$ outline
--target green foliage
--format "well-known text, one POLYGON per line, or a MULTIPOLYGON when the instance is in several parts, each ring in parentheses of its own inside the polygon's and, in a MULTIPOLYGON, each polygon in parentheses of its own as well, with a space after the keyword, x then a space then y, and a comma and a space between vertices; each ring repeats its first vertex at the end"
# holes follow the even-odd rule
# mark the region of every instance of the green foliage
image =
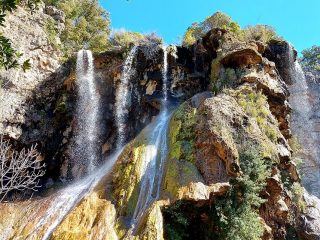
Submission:
POLYGON ((172 121, 180 123, 175 125, 179 127, 176 131, 174 139, 175 142, 172 151, 174 152, 178 150, 179 152, 179 159, 183 159, 190 162, 195 163, 195 142, 194 144, 195 136, 195 132, 194 127, 196 123, 196 109, 191 107, 189 104, 185 103, 180 106, 178 110, 174 113, 172 121))
POLYGON ((142 34, 137 32, 121 31, 117 31, 112 34, 110 38, 110 44, 114 46, 119 46, 125 48, 129 48, 131 44, 136 44, 144 38, 144 34, 143 36, 142 34))
POLYGON ((211 64, 211 77, 210 75, 211 81, 211 89, 213 89, 213 92, 219 92, 226 88, 229 88, 236 85, 237 83, 237 74, 235 69, 231 68, 221 68, 221 70, 219 66, 215 66, 220 64, 218 59, 214 59, 211 64), (219 73, 215 72, 219 70, 219 73))
POLYGON ((56 6, 57 8, 58 4, 62 1, 60 0, 46 0, 42 1, 47 5, 54 6, 56 6))
POLYGON ((270 176, 270 165, 264 160, 259 152, 256 148, 252 147, 240 154, 240 166, 243 173, 240 177, 230 180, 231 188, 227 194, 227 195, 217 201, 215 206, 215 210, 219 218, 219 225, 220 229, 219 239, 230 240, 239 239, 237 240, 248 239, 260 239, 263 233, 263 227, 259 219, 258 208, 264 201, 259 196, 259 194, 265 186, 265 181, 268 176, 270 176))
POLYGON ((218 12, 207 18, 202 22, 198 23, 193 23, 187 30, 184 35, 182 46, 189 46, 195 43, 199 39, 200 39, 209 31, 214 28, 220 28, 225 29, 233 33, 236 38, 241 41, 246 41, 248 42, 253 40, 258 41, 267 42, 274 38, 278 38, 278 37, 275 31, 271 26, 265 25, 258 25, 241 29, 238 23, 234 22, 230 17, 221 12, 218 12))
POLYGON ((48 18, 46 22, 44 28, 44 32, 45 30, 49 43, 51 44, 57 48, 58 48, 62 47, 58 44, 57 40, 58 32, 56 28, 55 22, 52 18, 48 18))
POLYGON ((303 149, 299 142, 297 137, 295 136, 294 136, 290 138, 288 142, 293 152, 292 156, 292 160, 296 165, 298 169, 300 169, 303 163, 303 159, 300 157, 303 153, 303 149))
POLYGON ((183 44, 184 46, 188 46, 193 44, 199 39, 204 36, 207 32, 214 28, 221 28, 229 30, 233 32, 238 33, 240 32, 240 26, 235 22, 228 16, 222 12, 218 12, 208 17, 202 22, 198 23, 194 23, 189 27, 184 35, 183 40, 183 44))
POLYGON ((66 15, 66 19, 65 28, 60 37, 62 42, 63 51, 66 56, 71 56, 73 52, 77 52, 81 49, 86 48, 90 49, 94 52, 101 52, 107 49, 108 45, 109 23, 109 16, 107 12, 100 6, 98 0, 61 0, 57 5, 66 15))
POLYGON ((32 11, 36 10, 41 2, 41 0, 20 0, 21 3, 25 5, 32 11))
POLYGON ((169 207, 166 207, 164 210, 165 215, 168 216, 167 222, 166 220, 164 228, 165 230, 166 239, 173 240, 180 240, 190 237, 187 233, 187 229, 189 224, 188 219, 184 212, 180 210, 180 208, 182 203, 183 202, 179 201, 177 203, 169 207))
POLYGON ((303 56, 301 60, 303 66, 308 67, 314 70, 319 71, 320 71, 320 46, 313 46, 312 48, 306 49, 302 51, 302 54, 303 56))
POLYGON ((255 25, 257 26, 252 26, 248 27, 243 30, 243 36, 245 41, 256 41, 267 42, 271 40, 271 39, 278 38, 276 33, 273 27, 266 25, 255 25))
POLYGON ((292 187, 291 190, 293 197, 293 201, 296 205, 298 207, 299 211, 303 212, 305 210, 306 206, 306 204, 303 197, 304 191, 303 187, 300 184, 300 183, 295 182, 292 187))
POLYGON ((256 92, 252 91, 251 93, 247 94, 239 94, 237 97, 239 105, 241 106, 250 117, 255 119, 258 125, 262 132, 264 132, 269 139, 273 142, 276 142, 278 138, 278 133, 277 129, 274 125, 274 124, 269 121, 268 122, 269 111, 266 96, 260 92, 256 92))

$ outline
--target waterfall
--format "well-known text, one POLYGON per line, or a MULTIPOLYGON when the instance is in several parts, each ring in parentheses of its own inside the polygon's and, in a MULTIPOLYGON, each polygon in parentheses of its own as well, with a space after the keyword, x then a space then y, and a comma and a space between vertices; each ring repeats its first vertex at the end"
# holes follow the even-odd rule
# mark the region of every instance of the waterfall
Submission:
POLYGON ((147 138, 145 144, 145 150, 142 155, 142 163, 141 172, 142 176, 139 195, 131 223, 131 227, 125 237, 130 239, 134 232, 139 226, 146 211, 151 205, 154 202, 159 198, 161 182, 163 175, 165 162, 168 154, 168 146, 167 142, 168 128, 171 112, 167 108, 167 76, 168 72, 167 53, 166 47, 163 47, 163 68, 162 73, 163 87, 162 85, 163 94, 162 109, 156 120, 147 127, 147 138))
POLYGON ((77 55, 76 76, 76 80, 78 91, 76 114, 77 128, 75 138, 75 143, 72 150, 73 152, 73 158, 74 162, 83 164, 87 167, 87 172, 91 172, 97 164, 98 160, 99 152, 97 147, 98 143, 99 106, 100 102, 95 82, 93 60, 92 52, 88 50, 80 50, 77 55))
POLYGON ((164 46, 162 47, 163 51, 163 64, 162 75, 163 85, 162 89, 163 93, 163 101, 167 101, 167 85, 168 69, 168 61, 167 54, 168 56, 167 50, 167 46, 164 46))
MULTIPOLYGON (((36 225, 33 232, 29 238, 37 237, 42 233, 44 234, 42 240, 50 239, 51 235, 54 231, 61 223, 68 213, 73 210, 82 199, 97 186, 101 179, 109 174, 112 168, 122 151, 122 149, 120 149, 107 159, 104 164, 98 170, 93 173, 69 186, 55 194, 54 198, 49 204, 49 208, 36 225), (45 232, 43 233, 44 228, 45 232)), ((42 204, 46 204, 45 202, 42 204)))
POLYGON ((128 111, 129 102, 128 99, 130 98, 129 93, 129 82, 130 78, 133 74, 133 69, 132 67, 134 58, 136 54, 137 48, 137 46, 134 46, 130 51, 125 61, 122 73, 120 83, 116 90, 116 94, 115 107, 116 109, 115 114, 115 118, 117 129, 117 140, 116 145, 117 149, 121 148, 124 144, 126 140, 125 134, 126 119, 127 121, 128 111))
POLYGON ((150 133, 147 139, 145 150, 141 157, 143 164, 141 172, 143 174, 140 186, 140 191, 138 199, 133 216, 132 221, 134 227, 138 226, 143 215, 153 202, 157 200, 159 196, 161 183, 163 174, 165 161, 167 157, 168 148, 167 143, 167 134, 170 115, 167 110, 163 110, 159 115, 155 121, 155 122, 148 126, 148 129, 150 129, 150 133))
POLYGON ((301 66, 298 61, 294 61, 293 48, 290 46, 289 50, 290 74, 292 84, 288 86, 290 94, 289 101, 292 108, 291 121, 291 128, 294 135, 296 135, 304 151, 302 155, 303 160, 302 171, 306 176, 301 179, 305 187, 314 194, 319 193, 320 185, 319 178, 320 180, 319 155, 319 151, 317 143, 317 132, 315 131, 315 127, 311 119, 313 113, 312 109, 312 105, 309 98, 309 91, 306 78, 301 66))

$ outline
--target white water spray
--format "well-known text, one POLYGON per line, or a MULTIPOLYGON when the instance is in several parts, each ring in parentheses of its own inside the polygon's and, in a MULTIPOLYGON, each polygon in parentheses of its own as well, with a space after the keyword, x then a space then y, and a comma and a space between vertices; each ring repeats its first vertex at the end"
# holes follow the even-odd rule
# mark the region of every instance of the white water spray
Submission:
POLYGON ((148 126, 148 130, 150 130, 150 134, 148 137, 144 153, 141 157, 143 163, 141 171, 143 175, 140 186, 140 191, 136 207, 133 216, 132 220, 132 224, 136 227, 139 223, 147 209, 151 206, 151 204, 157 200, 159 196, 161 183, 163 174, 165 161, 167 158, 168 147, 167 146, 167 133, 170 116, 167 110, 163 110, 159 115, 155 121, 155 122, 148 126))
POLYGON ((78 95, 76 113, 77 126, 78 126, 75 137, 75 144, 73 150, 73 158, 74 162, 80 162, 86 166, 88 172, 92 172, 98 161, 98 137, 99 109, 100 101, 95 82, 93 60, 92 52, 88 50, 80 50, 77 55, 76 77, 77 79, 78 95))
POLYGON ((168 54, 167 50, 167 46, 164 46, 162 47, 163 51, 163 64, 162 75, 163 85, 162 89, 163 93, 163 101, 167 101, 167 87, 168 71, 168 57, 167 59, 168 54))
POLYGON ((317 144, 317 132, 315 131, 315 127, 311 119, 313 114, 312 107, 309 97, 309 91, 306 78, 301 66, 298 61, 294 61, 293 49, 290 45, 289 56, 290 65, 293 66, 290 70, 291 80, 292 84, 288 86, 290 94, 289 101, 292 108, 291 121, 291 127, 293 134, 297 136, 300 143, 303 149, 303 162, 302 171, 306 176, 302 180, 306 188, 314 194, 319 193, 320 183, 319 181, 320 177, 320 168, 317 160, 319 157, 319 148, 317 144))
POLYGON ((54 231, 61 223, 67 215, 68 213, 72 211, 83 198, 94 189, 103 177, 108 175, 122 151, 120 148, 118 151, 107 159, 104 165, 99 168, 95 173, 93 173, 79 181, 58 192, 57 195, 51 203, 48 209, 43 217, 39 221, 36 226, 34 232, 27 239, 32 239, 40 233, 42 229, 46 229, 44 234, 42 240, 50 239, 50 237, 54 231))
POLYGON ((168 147, 167 140, 169 120, 171 115, 167 108, 167 78, 168 73, 167 52, 166 47, 163 47, 164 56, 163 61, 163 67, 162 76, 163 84, 162 88, 163 92, 162 110, 154 122, 149 125, 146 130, 148 134, 147 136, 145 150, 142 156, 142 163, 141 172, 142 176, 139 195, 131 223, 131 227, 128 232, 125 238, 131 239, 140 225, 144 215, 149 207, 159 198, 161 182, 163 175, 165 162, 168 154, 168 147))
POLYGON ((117 141, 116 145, 117 149, 121 148, 124 144, 126 139, 125 136, 125 128, 128 112, 128 107, 129 89, 129 85, 130 77, 131 77, 133 73, 133 69, 132 67, 134 58, 136 54, 137 48, 137 46, 134 46, 130 51, 125 61, 120 83, 116 90, 116 97, 115 106, 116 110, 115 114, 115 118, 117 129, 117 141))

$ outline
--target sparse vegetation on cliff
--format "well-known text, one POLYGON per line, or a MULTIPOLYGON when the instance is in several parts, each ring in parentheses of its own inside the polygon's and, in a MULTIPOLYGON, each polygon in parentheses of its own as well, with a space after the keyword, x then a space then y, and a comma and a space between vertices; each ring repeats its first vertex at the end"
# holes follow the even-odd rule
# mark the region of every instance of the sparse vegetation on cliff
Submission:
POLYGON ((182 46, 189 46, 193 44, 198 40, 202 38, 208 31, 214 28, 219 28, 227 30, 233 33, 235 38, 239 40, 249 42, 253 40, 256 41, 267 42, 274 38, 279 38, 276 33, 273 27, 266 25, 259 25, 246 27, 242 30, 237 22, 233 21, 230 17, 225 14, 221 12, 217 12, 211 16, 207 17, 204 21, 199 23, 197 22, 192 24, 186 31, 183 37, 182 46))

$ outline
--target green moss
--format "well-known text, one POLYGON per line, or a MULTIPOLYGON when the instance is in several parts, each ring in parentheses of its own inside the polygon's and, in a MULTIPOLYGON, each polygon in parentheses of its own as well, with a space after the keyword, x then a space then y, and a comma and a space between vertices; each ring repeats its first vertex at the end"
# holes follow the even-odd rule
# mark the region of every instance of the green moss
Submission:
POLYGON ((191 106, 190 102, 186 102, 179 107, 174 113, 170 122, 169 129, 169 153, 165 168, 163 184, 163 196, 173 199, 177 198, 182 187, 193 181, 203 181, 195 165, 195 139, 196 109, 191 106))
MULTIPOLYGON (((122 216, 132 215, 135 209, 139 194, 139 184, 141 176, 141 164, 142 160, 141 156, 145 150, 145 145, 143 144, 140 145, 138 139, 127 146, 127 148, 124 152, 120 157, 120 161, 116 165, 114 171, 114 186, 113 197, 118 208, 118 213, 122 216)), ((141 139, 141 136, 137 137, 141 139)))
POLYGON ((250 117, 256 121, 261 131, 269 138, 271 142, 276 143, 280 133, 278 129, 278 124, 275 119, 270 119, 270 113, 269 106, 267 102, 267 97, 260 92, 251 91, 247 94, 239 93, 235 96, 239 105, 243 108, 246 113, 250 117))
POLYGON ((304 191, 303 187, 299 184, 301 183, 294 183, 291 190, 293 197, 293 201, 297 207, 298 207, 299 211, 304 212, 306 208, 306 204, 303 197, 304 191))
POLYGON ((189 103, 183 103, 177 110, 173 115, 172 119, 170 123, 169 134, 169 156, 174 157, 177 159, 183 159, 195 163, 195 145, 194 141, 195 137, 195 132, 194 128, 196 123, 196 109, 191 107, 189 103))

